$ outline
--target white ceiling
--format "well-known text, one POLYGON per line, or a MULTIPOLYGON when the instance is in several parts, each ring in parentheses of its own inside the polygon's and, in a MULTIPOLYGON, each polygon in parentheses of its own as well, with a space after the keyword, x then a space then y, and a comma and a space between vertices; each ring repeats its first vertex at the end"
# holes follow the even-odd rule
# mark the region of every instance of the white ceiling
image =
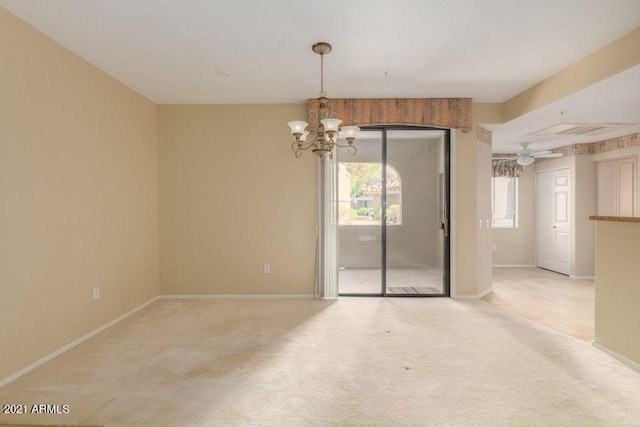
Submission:
MULTIPOLYGON (((602 47, 640 25, 640 0, 320 0, 0 0, 0 5, 133 89, 157 103, 265 103, 300 102, 317 96, 319 89, 319 57, 309 49, 315 41, 328 41, 335 47, 325 60, 326 88, 329 97, 471 97, 477 102, 502 102, 602 47), (215 73, 221 70, 231 72, 224 79, 215 73)), ((511 123, 493 130, 497 147, 518 146, 526 123, 511 123)))
POLYGON ((531 142, 529 149, 536 150, 550 149, 572 144, 596 142, 615 137, 640 132, 640 65, 638 65, 535 111, 517 118, 507 123, 499 125, 486 124, 483 126, 492 131, 493 152, 505 153, 519 151, 521 142, 531 142), (631 126, 612 132, 595 136, 530 136, 530 134, 559 123, 622 123, 633 124, 631 126))

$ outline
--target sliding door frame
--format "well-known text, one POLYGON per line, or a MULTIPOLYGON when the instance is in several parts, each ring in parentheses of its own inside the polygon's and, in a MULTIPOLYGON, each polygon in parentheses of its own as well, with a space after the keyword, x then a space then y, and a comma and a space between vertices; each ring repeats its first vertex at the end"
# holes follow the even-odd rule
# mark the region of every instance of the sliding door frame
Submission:
POLYGON ((398 125, 375 125, 371 126, 362 126, 361 130, 376 130, 381 131, 382 138, 381 155, 382 168, 381 172, 382 176, 381 190, 382 204, 381 229, 381 293, 339 293, 339 296, 382 297, 450 297, 451 293, 451 259, 450 252, 451 244, 450 240, 451 232, 450 208, 451 204, 451 130, 442 128, 398 125), (443 292, 439 294, 387 294, 387 184, 387 178, 386 174, 387 164, 387 132, 393 130, 432 130, 444 132, 444 199, 443 214, 444 220, 440 228, 444 230, 443 243, 443 292))

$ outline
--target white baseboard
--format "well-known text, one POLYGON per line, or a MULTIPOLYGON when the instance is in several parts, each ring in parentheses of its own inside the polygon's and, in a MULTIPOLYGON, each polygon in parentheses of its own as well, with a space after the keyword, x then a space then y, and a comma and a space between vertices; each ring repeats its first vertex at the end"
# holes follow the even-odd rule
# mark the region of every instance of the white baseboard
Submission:
POLYGON ((569 278, 575 280, 595 280, 595 277, 593 276, 579 276, 569 275, 569 278))
POLYGON ((599 344, 593 341, 592 340, 592 345, 602 351, 608 354, 619 361, 639 371, 640 371, 640 364, 637 363, 599 344))
POLYGON ((157 296, 150 300, 93 331, 77 339, 63 347, 39 360, 16 373, 4 379, 0 380, 0 387, 4 386, 51 360, 76 346, 100 333, 156 301, 161 297, 157 296))
POLYGON ((494 291, 493 290, 492 288, 489 288, 480 293, 476 295, 467 295, 455 296, 453 297, 454 299, 469 300, 473 299, 474 300, 480 299, 486 295, 494 291))
POLYGON ((493 289, 491 288, 489 288, 484 291, 478 294, 477 298, 479 299, 492 292, 493 292, 493 289))
POLYGON ((495 264, 491 266, 495 268, 535 268, 538 266, 534 265, 530 265, 512 264, 495 264))
POLYGON ((314 294, 187 294, 185 295, 161 295, 159 299, 276 299, 280 298, 285 299, 308 298, 314 298, 314 294))

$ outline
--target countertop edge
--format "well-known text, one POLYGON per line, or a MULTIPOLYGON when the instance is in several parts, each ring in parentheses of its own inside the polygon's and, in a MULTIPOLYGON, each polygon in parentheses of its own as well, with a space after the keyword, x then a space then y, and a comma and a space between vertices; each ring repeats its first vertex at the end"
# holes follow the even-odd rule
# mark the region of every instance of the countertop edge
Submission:
POLYGON ((607 216, 589 216, 590 221, 591 220, 600 221, 623 222, 629 222, 640 223, 640 217, 629 217, 607 216))

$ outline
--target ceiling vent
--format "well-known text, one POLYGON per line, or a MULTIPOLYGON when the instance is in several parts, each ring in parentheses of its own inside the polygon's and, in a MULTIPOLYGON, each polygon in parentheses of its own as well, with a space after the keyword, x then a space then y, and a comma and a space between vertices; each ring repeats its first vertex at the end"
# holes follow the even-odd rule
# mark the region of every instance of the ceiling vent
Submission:
POLYGON ((571 136, 594 136, 607 133, 635 125, 636 124, 622 123, 559 123, 530 134, 530 136, 560 136, 564 135, 571 136))

